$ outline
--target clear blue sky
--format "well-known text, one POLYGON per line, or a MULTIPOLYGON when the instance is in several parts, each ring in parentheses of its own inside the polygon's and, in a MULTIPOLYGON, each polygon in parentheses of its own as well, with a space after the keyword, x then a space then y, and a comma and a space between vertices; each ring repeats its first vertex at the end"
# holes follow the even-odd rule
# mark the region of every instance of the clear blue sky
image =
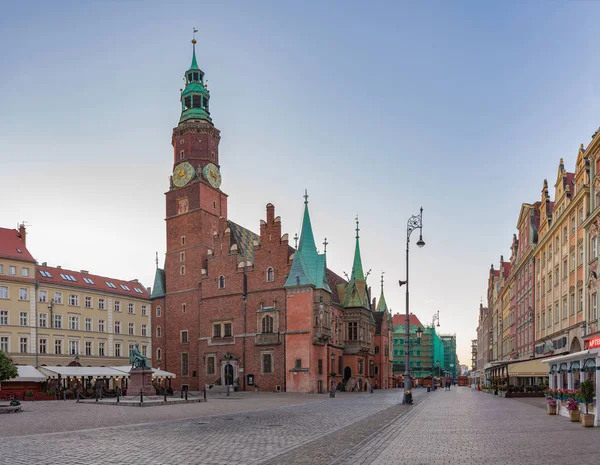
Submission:
POLYGON ((474 338, 480 297, 485 295, 489 265, 508 253, 521 203, 538 200, 545 176, 553 183, 560 156, 572 171, 578 146, 587 143, 600 124, 597 18, 600 4, 588 2, 240 2, 40 1, 3 4, 0 20, 0 224, 12 228, 21 220, 30 222, 28 248, 40 262, 152 284, 155 251, 165 252, 164 197, 172 164, 171 132, 180 117, 179 89, 190 60, 192 26, 199 28, 198 60, 210 83, 212 119, 222 131, 220 158, 231 219, 258 232, 266 202, 273 202, 290 237, 300 228, 303 189, 309 189, 313 226, 319 242, 328 238, 328 263, 336 272, 351 271, 355 214, 360 214, 364 270, 372 269, 369 280, 378 295, 380 271, 386 270, 386 299, 395 312, 404 312, 404 294, 396 282, 404 277, 406 220, 423 205, 425 249, 411 248, 411 308, 425 323, 439 309, 442 332, 457 333, 460 361, 470 364, 470 339, 474 338))

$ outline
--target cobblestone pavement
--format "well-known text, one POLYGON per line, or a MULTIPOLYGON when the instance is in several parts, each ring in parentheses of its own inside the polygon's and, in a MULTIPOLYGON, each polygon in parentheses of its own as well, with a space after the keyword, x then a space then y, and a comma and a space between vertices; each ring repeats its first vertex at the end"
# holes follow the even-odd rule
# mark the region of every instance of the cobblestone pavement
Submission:
MULTIPOLYGON (((0 462, 14 464, 94 464, 117 463, 222 465, 226 464, 271 465, 383 465, 490 464, 531 465, 555 463, 584 464, 597 463, 595 447, 600 433, 599 428, 585 429, 563 417, 549 416, 539 406, 539 400, 533 404, 472 391, 468 388, 455 388, 431 393, 415 390, 415 406, 398 405, 402 390, 378 391, 374 394, 339 394, 333 399, 323 396, 276 395, 234 400, 216 400, 207 402, 227 409, 246 408, 249 403, 265 402, 258 409, 215 416, 196 414, 195 418, 160 421, 157 411, 163 407, 140 409, 132 406, 124 412, 142 410, 154 411, 155 421, 145 424, 107 427, 71 432, 30 435, 0 439, 0 462), (271 399, 280 403, 278 408, 265 408, 271 399), (297 405, 284 405, 287 396, 297 405)), ((38 422, 66 422, 81 405, 75 405, 68 415, 54 417, 38 416, 38 422)), ((111 406, 94 406, 96 415, 110 414, 111 406)), ((6 429, 3 416, 0 430, 6 429)))
MULTIPOLYGON (((302 404, 214 416, 198 416, 192 419, 161 421, 158 416, 153 423, 99 428, 65 432, 6 437, 0 439, 0 462, 14 464, 105 464, 108 459, 111 463, 178 464, 254 464, 271 459, 293 448, 354 424, 379 412, 386 411, 391 407, 408 411, 410 406, 396 406, 401 398, 401 390, 378 391, 372 395, 365 393, 340 393, 333 400, 326 396, 305 396, 302 404)), ((70 404, 69 412, 62 415, 30 415, 40 426, 49 423, 68 423, 74 418, 86 418, 92 425, 97 417, 115 414, 110 410, 117 409, 124 419, 140 410, 157 413, 162 407, 143 408, 70 404)), ((236 400, 211 400, 207 403, 228 409, 259 401, 261 396, 236 400)), ((289 396, 275 394, 271 396, 262 396, 263 400, 274 402, 289 396)), ((11 429, 3 420, 1 430, 11 429)), ((303 396, 289 395, 293 399, 301 399, 303 396)), ((8 420, 17 416, 3 416, 8 420)))

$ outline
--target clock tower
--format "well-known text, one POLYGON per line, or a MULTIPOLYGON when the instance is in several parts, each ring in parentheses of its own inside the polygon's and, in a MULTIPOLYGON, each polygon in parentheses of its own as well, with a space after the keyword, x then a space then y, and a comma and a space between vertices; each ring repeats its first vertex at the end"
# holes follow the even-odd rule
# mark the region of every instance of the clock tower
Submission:
MULTIPOLYGON (((163 359, 161 367, 175 369, 181 365, 180 354, 187 353, 186 360, 190 367, 198 367, 197 352, 199 309, 199 302, 201 298, 200 282, 206 272, 208 252, 213 248, 214 234, 218 230, 219 218, 227 219, 227 195, 220 190, 221 178, 218 149, 221 133, 213 124, 209 108, 210 95, 203 71, 198 67, 195 51, 196 40, 194 38, 191 67, 185 72, 185 88, 181 90, 181 114, 178 126, 173 129, 172 144, 174 149, 173 166, 169 189, 166 193, 166 235, 167 242, 163 282, 163 289, 155 297, 162 297, 154 303, 164 308, 154 313, 155 336, 163 339, 161 346, 163 359), (186 337, 181 336, 180 331, 187 331, 186 337)), ((181 379, 181 385, 193 384, 192 380, 181 379)))

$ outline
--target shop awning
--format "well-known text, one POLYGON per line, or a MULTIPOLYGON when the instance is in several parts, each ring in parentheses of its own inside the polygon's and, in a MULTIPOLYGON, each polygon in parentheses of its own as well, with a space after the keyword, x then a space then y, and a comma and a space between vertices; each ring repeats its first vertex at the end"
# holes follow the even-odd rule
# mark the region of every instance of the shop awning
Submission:
MULTIPOLYGON (((153 377, 175 378, 177 376, 173 373, 169 372, 155 368, 150 368, 153 372, 153 377)), ((125 373, 129 374, 132 367, 129 365, 125 366, 114 366, 110 367, 110 368, 121 371, 125 373)))
POLYGON ((46 381, 47 377, 39 371, 33 366, 21 365, 17 365, 16 367, 18 371, 18 376, 9 380, 5 381, 5 383, 14 382, 42 382, 46 381))
POLYGON ((533 359, 535 360, 531 360, 510 364, 508 366, 508 371, 509 377, 523 377, 548 376, 548 367, 542 363, 542 360, 537 360, 533 359))
POLYGON ((105 377, 109 378, 124 377, 129 377, 128 373, 123 372, 110 367, 94 367, 72 366, 40 366, 39 370, 49 378, 53 378, 54 379, 59 377, 63 378, 70 377, 105 377))
POLYGON ((578 360, 584 360, 590 358, 594 358, 599 354, 600 349, 596 348, 595 349, 591 349, 573 353, 544 359, 542 363, 551 364, 547 369, 548 372, 550 368, 555 363, 559 368, 562 363, 571 362, 578 360))

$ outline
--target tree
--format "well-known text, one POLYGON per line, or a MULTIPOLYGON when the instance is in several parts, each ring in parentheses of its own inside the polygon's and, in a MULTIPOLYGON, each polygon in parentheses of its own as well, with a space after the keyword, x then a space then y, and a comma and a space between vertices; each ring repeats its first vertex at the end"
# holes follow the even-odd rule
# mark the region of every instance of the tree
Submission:
POLYGON ((12 360, 4 351, 0 350, 0 382, 9 380, 18 376, 18 371, 12 360))

